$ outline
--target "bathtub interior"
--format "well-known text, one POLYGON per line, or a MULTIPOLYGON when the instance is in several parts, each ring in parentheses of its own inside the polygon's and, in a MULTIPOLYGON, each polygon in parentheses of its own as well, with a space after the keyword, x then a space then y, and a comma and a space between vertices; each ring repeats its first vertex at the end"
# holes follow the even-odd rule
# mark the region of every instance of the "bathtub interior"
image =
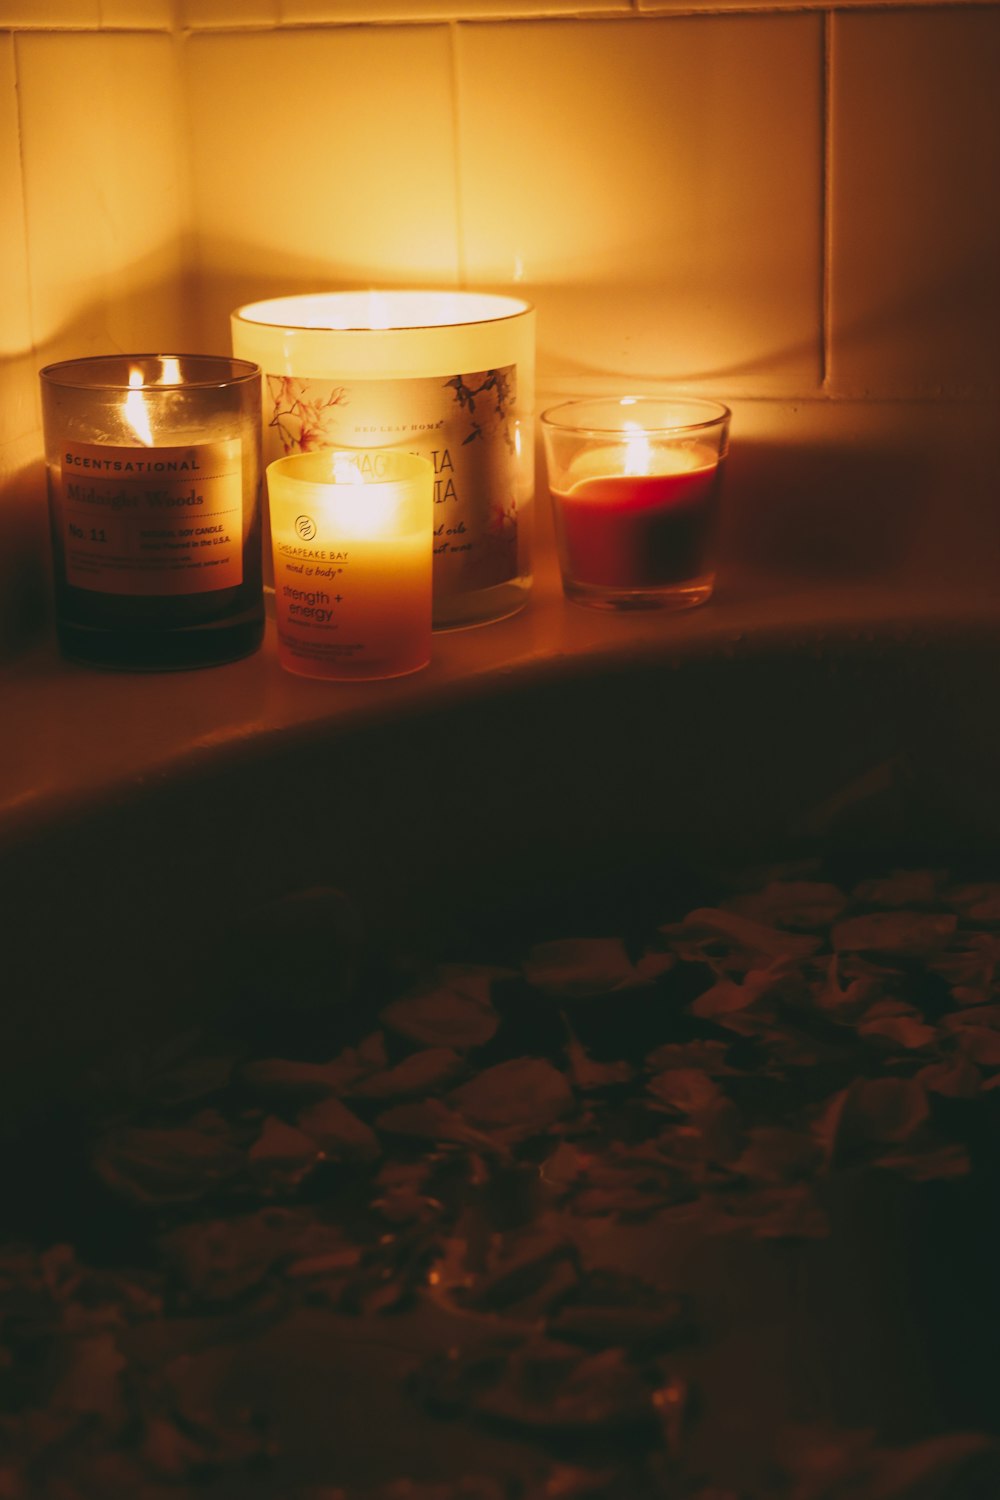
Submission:
POLYGON ((147 779, 24 826, 0 851, 7 949, 5 1124, 70 1088, 94 1063, 175 1032, 269 988, 288 996, 344 983, 343 969, 390 952, 463 958, 497 954, 526 939, 623 931, 698 903, 742 869, 764 863, 818 859, 846 873, 921 863, 986 869, 1000 835, 995 631, 911 626, 897 630, 807 631, 670 654, 661 649, 564 665, 551 658, 536 669, 341 729, 332 720, 222 749, 167 777, 147 779))
MULTIPOLYGON (((1000 798, 995 771, 1000 722, 991 686, 998 642, 994 631, 911 627, 897 631, 809 632, 668 656, 663 650, 543 669, 340 732, 332 722, 242 745, 169 776, 72 809, 10 841, 2 852, 9 973, 4 1121, 8 1182, 60 1193, 60 1176, 36 1165, 60 1145, 73 1093, 219 1019, 260 1039, 276 1015, 286 1037, 318 1025, 331 1044, 359 1037, 386 960, 505 961, 543 938, 624 935, 710 900, 747 866, 817 860, 842 880, 918 863, 996 877, 1000 798)), ((990 1177, 918 1185, 844 1173, 827 1190, 831 1237, 797 1244, 673 1235, 655 1269, 690 1295, 711 1337, 672 1358, 710 1414, 687 1437, 686 1462, 733 1486, 764 1475, 780 1424, 825 1421, 842 1430, 871 1428, 890 1444, 995 1428, 997 1388, 990 1336, 998 1226, 990 1177)), ((369 1322, 320 1304, 275 1321, 250 1311, 226 1322, 237 1342, 185 1356, 185 1387, 194 1397, 266 1407, 284 1436, 278 1476, 335 1471, 372 1487, 406 1472, 437 1478, 538 1469, 537 1447, 468 1425, 414 1422, 412 1395, 398 1371, 432 1357, 457 1333, 429 1302, 390 1320, 369 1322)), ((213 1494, 273 1495, 270 1478, 241 1472, 213 1494)), ((996 1492, 962 1468, 954 1494, 973 1500, 996 1492)), ((609 1241, 626 1264, 641 1240, 619 1225, 609 1241)), ((977 1436, 967 1457, 977 1465, 988 1439, 977 1436)))

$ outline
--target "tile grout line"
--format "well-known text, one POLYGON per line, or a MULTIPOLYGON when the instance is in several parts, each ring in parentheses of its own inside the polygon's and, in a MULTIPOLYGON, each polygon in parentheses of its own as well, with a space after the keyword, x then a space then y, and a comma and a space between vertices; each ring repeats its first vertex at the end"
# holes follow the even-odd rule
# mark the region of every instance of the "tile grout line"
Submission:
MULTIPOLYGON (((177 29, 172 35, 174 62, 177 117, 183 136, 184 149, 179 158, 183 175, 183 221, 181 233, 181 273, 189 288, 193 306, 192 336, 197 328, 199 337, 207 320, 202 269, 202 242, 198 221, 194 158, 195 133, 192 127, 191 33, 177 29)), ((175 14, 179 13, 175 4, 175 14)))
POLYGON ((831 10, 824 12, 822 40, 822 152, 821 175, 821 311, 820 334, 820 387, 823 394, 829 395, 830 373, 830 352, 832 335, 831 316, 831 269, 833 245, 832 181, 833 43, 834 16, 831 10))
POLYGON ((573 10, 558 5, 532 10, 501 10, 485 13, 470 8, 448 15, 429 10, 421 15, 330 14, 289 21, 282 14, 271 20, 216 21, 192 25, 185 13, 184 0, 170 0, 166 24, 121 23, 109 24, 103 19, 103 0, 97 22, 47 23, 21 19, 8 24, 0 21, 0 29, 11 34, 69 34, 119 32, 189 32, 205 34, 254 34, 286 30, 324 30, 345 27, 408 27, 513 24, 560 21, 587 23, 618 20, 689 19, 696 18, 723 19, 740 16, 782 16, 821 13, 827 18, 838 13, 949 11, 996 9, 997 0, 663 0, 662 5, 644 0, 625 0, 625 5, 573 10))
POLYGON ((449 24, 449 48, 451 83, 452 170, 455 205, 455 267, 459 288, 465 288, 467 284, 467 268, 464 236, 463 187, 461 141, 461 112, 459 46, 459 20, 451 20, 449 24))
POLYGON ((17 149, 20 180, 20 211, 22 238, 25 258, 25 270, 28 311, 28 325, 32 350, 37 362, 38 350, 38 338, 36 322, 36 297, 33 270, 33 259, 30 253, 30 241, 25 150, 25 134, 23 114, 22 65, 21 50, 17 33, 11 33, 11 53, 13 63, 17 129, 18 134, 17 149))

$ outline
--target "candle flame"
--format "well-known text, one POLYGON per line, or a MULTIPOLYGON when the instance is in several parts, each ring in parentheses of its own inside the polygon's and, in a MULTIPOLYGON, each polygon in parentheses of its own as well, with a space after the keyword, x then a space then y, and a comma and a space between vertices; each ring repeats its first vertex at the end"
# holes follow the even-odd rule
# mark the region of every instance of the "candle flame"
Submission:
POLYGON ((333 485, 328 494, 329 519, 333 530, 341 537, 364 540, 389 539, 396 534, 399 523, 399 497, 396 488, 385 483, 390 474, 389 453, 374 448, 362 454, 331 450, 333 485))
MULTIPOLYGON (((130 366, 128 381, 130 390, 123 407, 123 417, 143 446, 154 447, 154 440, 147 403, 141 393, 145 383, 142 371, 138 366, 130 366)), ((176 356, 162 356, 160 374, 156 385, 180 385, 182 381, 180 362, 176 356)))
POLYGON ((625 442, 624 473, 633 476, 646 475, 650 472, 651 450, 647 436, 638 422, 624 421, 625 442))
POLYGON ((154 442, 146 403, 141 393, 141 388, 144 384, 142 372, 138 367, 131 367, 129 371, 129 381, 130 391, 124 402, 123 414, 126 421, 143 446, 152 447, 154 442))

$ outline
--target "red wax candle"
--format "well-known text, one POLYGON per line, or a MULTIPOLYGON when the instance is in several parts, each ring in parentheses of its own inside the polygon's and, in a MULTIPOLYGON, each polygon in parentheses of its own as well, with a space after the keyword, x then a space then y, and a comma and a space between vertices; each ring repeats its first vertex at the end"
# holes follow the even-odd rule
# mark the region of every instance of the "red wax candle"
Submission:
POLYGON ((580 479, 563 491, 553 491, 554 512, 565 574, 580 584, 625 589, 649 589, 696 579, 712 572, 711 544, 718 505, 722 465, 713 454, 697 451, 665 456, 664 461, 678 466, 675 472, 639 474, 604 474, 580 479))

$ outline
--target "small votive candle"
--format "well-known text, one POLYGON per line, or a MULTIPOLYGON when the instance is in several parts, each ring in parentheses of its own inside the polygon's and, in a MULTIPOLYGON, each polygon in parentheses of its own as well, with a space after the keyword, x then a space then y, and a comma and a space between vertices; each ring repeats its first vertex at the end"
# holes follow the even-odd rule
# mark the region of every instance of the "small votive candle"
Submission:
POLYGON ((704 602, 712 595, 715 579, 714 546, 722 474, 728 449, 730 411, 719 402, 684 398, 630 397, 568 402, 544 412, 541 418, 564 592, 574 602, 607 609, 690 607, 704 602))
POLYGON ((414 672, 428 665, 431 654, 433 465, 429 459, 395 450, 317 449, 280 458, 267 467, 280 665, 296 675, 344 681, 388 678, 414 672))

